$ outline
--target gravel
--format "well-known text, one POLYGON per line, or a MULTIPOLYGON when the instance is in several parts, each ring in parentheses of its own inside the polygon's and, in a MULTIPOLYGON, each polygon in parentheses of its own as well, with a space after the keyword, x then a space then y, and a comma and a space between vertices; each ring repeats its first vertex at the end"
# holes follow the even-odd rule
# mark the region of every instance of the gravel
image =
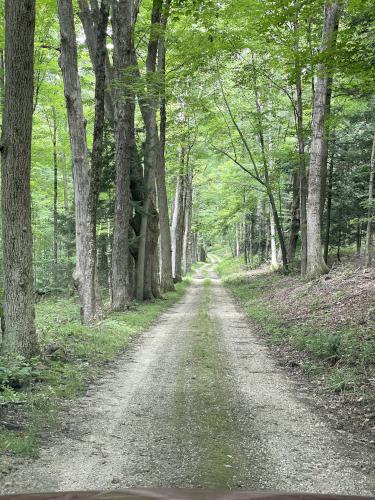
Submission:
POLYGON ((370 457, 350 435, 343 436, 330 428, 322 416, 315 412, 308 397, 274 362, 262 340, 257 337, 254 329, 207 264, 204 272, 198 271, 184 298, 162 315, 153 327, 143 333, 111 367, 102 379, 88 388, 87 393, 63 415, 63 427, 45 442, 38 459, 22 461, 14 471, 0 481, 1 493, 14 493, 71 490, 120 489, 131 487, 218 487, 277 490, 303 492, 367 495, 375 493, 375 480, 370 457), (196 381, 194 351, 199 326, 197 319, 203 303, 207 303, 208 313, 217 332, 215 360, 220 360, 220 367, 211 367, 215 383, 211 385, 196 381), (206 391, 219 386, 225 389, 217 400, 206 391), (210 433, 209 425, 224 432, 210 433), (211 286, 207 286, 206 273, 211 278, 211 286), (204 302, 208 292, 211 298, 204 302))

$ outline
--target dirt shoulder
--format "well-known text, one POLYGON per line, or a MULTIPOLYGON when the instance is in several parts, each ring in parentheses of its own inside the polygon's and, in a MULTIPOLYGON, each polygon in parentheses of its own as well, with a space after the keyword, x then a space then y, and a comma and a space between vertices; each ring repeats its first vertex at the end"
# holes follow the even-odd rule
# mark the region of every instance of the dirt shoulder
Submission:
POLYGON ((355 433, 357 439, 369 444, 375 444, 375 364, 375 274, 374 270, 365 272, 357 267, 346 265, 337 267, 328 275, 309 283, 303 281, 296 275, 284 276, 264 269, 249 271, 244 270, 229 277, 226 283, 229 289, 258 327, 260 335, 264 337, 279 363, 296 379, 314 394, 315 405, 327 414, 335 428, 344 433, 355 433))

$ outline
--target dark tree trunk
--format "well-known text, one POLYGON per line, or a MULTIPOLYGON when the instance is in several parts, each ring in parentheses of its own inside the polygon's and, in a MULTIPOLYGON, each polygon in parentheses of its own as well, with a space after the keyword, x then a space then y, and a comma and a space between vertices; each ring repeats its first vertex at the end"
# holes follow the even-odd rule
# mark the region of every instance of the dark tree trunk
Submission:
POLYGON ((199 260, 202 262, 206 262, 207 258, 206 250, 205 249, 203 245, 201 245, 200 248, 199 260))
POLYGON ((5 64, 6 78, 5 82, 3 123, 1 147, 2 161, 2 226, 3 248, 4 297, 2 353, 7 354, 19 354, 29 358, 38 352, 38 342, 35 328, 34 313, 31 212, 30 174, 31 162, 32 117, 33 113, 35 2, 31 0, 16 1, 5 0, 5 64))
POLYGON ((146 250, 147 252, 145 265, 144 288, 144 299, 148 300, 160 297, 158 267, 157 263, 158 259, 157 246, 159 234, 159 216, 152 199, 148 220, 147 241, 146 250))
MULTIPOLYGON (((185 177, 181 170, 181 173, 177 176, 176 185, 174 207, 172 221, 172 264, 173 274, 175 282, 178 282, 182 280, 182 261, 183 247, 184 225, 184 181, 185 177)), ((183 165, 184 150, 181 147, 180 154, 180 164, 183 165)))
MULTIPOLYGON (((98 26, 98 16, 97 18, 98 5, 97 0, 91 0, 91 8, 89 4, 89 0, 78 0, 79 9, 78 13, 84 30, 87 47, 89 52, 90 58, 95 70, 97 52, 98 26)), ((114 123, 114 106, 111 92, 110 91, 110 86, 107 86, 105 93, 105 108, 107 120, 112 124, 114 123)), ((108 55, 106 50, 105 61, 105 78, 108 83, 111 82, 114 76, 108 55)), ((104 0, 107 5, 110 0, 104 0)))
POLYGON ((290 229, 289 240, 288 259, 290 263, 294 260, 297 246, 300 228, 300 176, 299 172, 294 172, 292 178, 292 192, 291 215, 290 229))
POLYGON ((113 57, 114 67, 114 77, 116 84, 114 91, 115 125, 115 133, 116 189, 115 222, 114 230, 112 258, 112 306, 114 310, 124 310, 129 299, 130 292, 128 288, 129 280, 129 226, 131 214, 130 178, 131 168, 135 147, 134 124, 135 106, 132 86, 134 75, 132 68, 133 39, 132 30, 132 0, 123 0, 119 3, 113 0, 113 15, 112 19, 114 51, 113 57))
POLYGON ((359 258, 360 258, 361 254, 362 238, 362 227, 361 222, 357 222, 356 227, 356 257, 359 258))
POLYGON ((3 49, 0 49, 0 110, 1 118, 3 114, 4 102, 4 98, 5 78, 5 71, 4 58, 4 54, 3 49))
POLYGON ((155 183, 158 164, 160 156, 160 147, 156 114, 159 103, 158 99, 154 97, 155 91, 153 84, 156 67, 158 47, 161 28, 161 17, 163 2, 162 0, 153 0, 150 28, 150 34, 147 53, 146 66, 147 94, 146 98, 141 100, 141 109, 146 131, 144 164, 145 170, 145 192, 144 203, 142 209, 142 215, 138 247, 137 264, 137 275, 136 296, 138 300, 143 300, 144 292, 144 279, 147 249, 147 232, 149 212, 151 207, 155 183))

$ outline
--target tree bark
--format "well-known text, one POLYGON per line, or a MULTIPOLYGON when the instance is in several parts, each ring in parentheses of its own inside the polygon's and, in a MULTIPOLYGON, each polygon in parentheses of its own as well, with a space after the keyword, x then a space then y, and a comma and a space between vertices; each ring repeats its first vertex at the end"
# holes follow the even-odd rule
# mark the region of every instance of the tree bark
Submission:
POLYGON ((271 251, 271 269, 276 270, 278 267, 277 253, 276 238, 275 225, 274 218, 272 210, 272 207, 270 206, 270 229, 271 251))
POLYGON ((283 270, 288 271, 288 261, 287 252, 284 235, 280 219, 270 181, 269 176, 269 162, 266 155, 264 135, 262 115, 262 108, 257 88, 256 77, 254 71, 255 100, 258 125, 258 135, 262 156, 264 171, 264 184, 266 188, 270 204, 271 204, 275 227, 279 240, 282 257, 283 270))
POLYGON ((294 260, 297 246, 300 228, 300 176, 299 172, 294 172, 292 176, 292 197, 291 210, 290 231, 289 238, 288 259, 290 263, 294 260))
POLYGON ((172 267, 171 235, 165 175, 165 154, 166 132, 166 108, 165 85, 166 56, 165 39, 164 33, 166 28, 169 12, 169 7, 171 0, 167 0, 166 5, 166 11, 162 16, 162 32, 160 35, 158 47, 158 69, 162 83, 162 87, 160 101, 160 156, 158 159, 156 178, 159 214, 160 236, 160 259, 161 263, 160 272, 160 286, 162 291, 166 292, 174 290, 172 267))
POLYGON ((328 266, 328 259, 330 239, 331 214, 332 203, 333 189, 333 157, 330 163, 328 183, 327 209, 326 226, 326 232, 324 246, 324 261, 328 266))
POLYGON ((302 89, 301 68, 298 60, 296 63, 296 107, 295 114, 296 126, 297 140, 298 158, 299 166, 298 170, 299 174, 300 212, 301 249, 301 275, 305 277, 307 266, 307 181, 305 155, 305 140, 303 126, 303 112, 302 89))
POLYGON ((183 261, 183 274, 186 275, 190 271, 192 263, 192 246, 191 235, 192 213, 192 203, 193 187, 192 183, 193 179, 192 167, 188 163, 188 172, 185 178, 185 192, 184 215, 185 213, 184 221, 183 244, 182 263, 183 261))
POLYGON ((52 121, 53 119, 52 128, 53 157, 54 171, 54 185, 53 208, 53 257, 55 273, 55 286, 57 286, 57 282, 58 276, 57 272, 58 258, 58 192, 58 171, 57 148, 57 124, 56 111, 55 107, 52 107, 52 121))
MULTIPOLYGON (((95 70, 95 61, 97 53, 98 21, 97 13, 98 9, 98 5, 97 0, 91 0, 91 7, 88 0, 78 0, 79 11, 78 12, 84 31, 86 40, 87 47, 89 52, 90 58, 95 70)), ((105 104, 106 116, 109 122, 112 124, 114 123, 114 105, 109 85, 105 92, 105 104)), ((106 50, 105 63, 105 78, 107 82, 112 82, 114 76, 112 67, 106 50)), ((110 0, 105 0, 106 4, 110 0)))
MULTIPOLYGON (((327 143, 326 122, 329 100, 329 86, 331 79, 329 73, 328 64, 325 62, 318 65, 318 75, 316 81, 314 101, 311 150, 309 172, 307 209, 307 274, 310 279, 315 278, 325 273, 329 270, 323 259, 321 236, 321 214, 323 193, 322 189, 327 157, 326 153, 327 143)), ((325 4, 323 33, 320 53, 335 47, 340 11, 340 2, 336 1, 325 4)))
POLYGON ((362 227, 361 222, 357 222, 356 227, 356 257, 359 258, 360 258, 361 254, 362 238, 362 227))
POLYGON ((153 87, 153 81, 156 70, 157 55, 161 26, 161 19, 163 0, 153 0, 150 28, 150 36, 148 46, 146 65, 146 78, 147 82, 146 97, 142 100, 141 109, 146 131, 144 163, 145 171, 145 197, 142 212, 141 224, 138 247, 137 264, 137 273, 136 296, 137 300, 143 300, 144 292, 144 274, 146 254, 147 232, 149 211, 151 207, 151 203, 154 190, 160 148, 156 112, 159 105, 158 98, 154 96, 155 90, 153 87))
POLYGON ((129 290, 129 228, 131 213, 130 177, 135 147, 134 122, 135 111, 134 94, 132 87, 134 75, 132 69, 133 37, 132 32, 132 0, 121 0, 121 2, 113 1, 113 35, 114 51, 113 55, 114 69, 114 78, 116 85, 114 91, 115 127, 116 192, 115 219, 113 242, 112 259, 112 309, 117 310, 124 310, 131 294, 129 290))
MULTIPOLYGON (((78 69, 77 49, 72 0, 58 0, 58 10, 61 38, 61 50, 60 65, 62 70, 67 110, 72 157, 75 201, 76 237, 76 268, 74 274, 74 280, 79 294, 81 306, 81 318, 84 323, 90 323, 95 319, 98 306, 96 266, 96 204, 98 184, 98 173, 100 158, 100 143, 102 139, 103 124, 101 123, 104 113, 101 109, 104 105, 104 98, 103 91, 105 83, 98 78, 98 74, 96 71, 96 97, 93 160, 93 173, 91 171, 87 146, 85 122, 78 69)), ((101 58, 104 48, 98 49, 97 58, 101 58)), ((101 44, 105 43, 105 36, 102 32, 101 39, 101 44)), ((104 2, 101 7, 105 8, 104 2)))
POLYGON ((368 215, 366 235, 365 249, 364 256, 364 265, 367 267, 371 265, 372 257, 373 235, 373 217, 374 213, 373 204, 373 188, 374 184, 375 164, 375 133, 374 135, 372 149, 370 164, 369 186, 368 191, 368 215))
POLYGON ((35 324, 33 280, 30 176, 34 78, 34 42, 35 20, 35 0, 5 0, 5 68, 6 76, 4 92, 4 106, 1 148, 2 160, 2 223, 4 288, 3 334, 1 350, 3 354, 19 354, 26 357, 34 356, 39 350, 35 324))
POLYGON ((184 222, 184 181, 185 177, 183 173, 184 163, 185 161, 184 156, 185 154, 184 149, 181 145, 180 150, 180 165, 181 171, 177 177, 172 222, 172 264, 173 276, 176 283, 182 280, 182 262, 183 244, 184 222))

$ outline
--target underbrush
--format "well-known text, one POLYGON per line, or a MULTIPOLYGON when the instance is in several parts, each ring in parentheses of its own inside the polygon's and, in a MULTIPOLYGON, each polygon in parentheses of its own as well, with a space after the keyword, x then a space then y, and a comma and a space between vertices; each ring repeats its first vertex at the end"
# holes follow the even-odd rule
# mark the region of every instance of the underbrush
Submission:
MULTIPOLYGON (((368 286, 365 294, 360 288, 356 289, 354 285, 356 277, 351 271, 341 269, 342 275, 335 276, 326 282, 309 284, 305 283, 296 276, 284 276, 280 273, 263 270, 248 271, 239 264, 238 260, 226 258, 217 267, 217 271, 223 279, 225 284, 243 307, 245 311, 261 328, 266 335, 266 340, 268 344, 291 350, 295 353, 294 362, 309 377, 313 379, 326 390, 369 401, 374 400, 375 332, 375 323, 368 306, 368 286), (362 293, 363 301, 357 296, 362 293), (357 311, 360 306, 364 311, 357 311), (346 314, 341 313, 346 307, 346 314)), ((359 276, 358 281, 365 278, 359 276)))
POLYGON ((123 350, 133 337, 152 324, 155 319, 182 296, 189 282, 189 278, 176 285, 176 291, 164 295, 163 299, 147 303, 133 303, 125 313, 112 313, 106 318, 92 326, 81 325, 78 303, 73 299, 43 299, 36 307, 36 323, 43 354, 28 361, 20 357, 13 359, 0 359, 0 454, 5 452, 33 456, 37 455, 41 431, 57 424, 58 420, 58 410, 65 401, 79 396, 90 381, 99 376, 105 364, 115 359, 123 350))

